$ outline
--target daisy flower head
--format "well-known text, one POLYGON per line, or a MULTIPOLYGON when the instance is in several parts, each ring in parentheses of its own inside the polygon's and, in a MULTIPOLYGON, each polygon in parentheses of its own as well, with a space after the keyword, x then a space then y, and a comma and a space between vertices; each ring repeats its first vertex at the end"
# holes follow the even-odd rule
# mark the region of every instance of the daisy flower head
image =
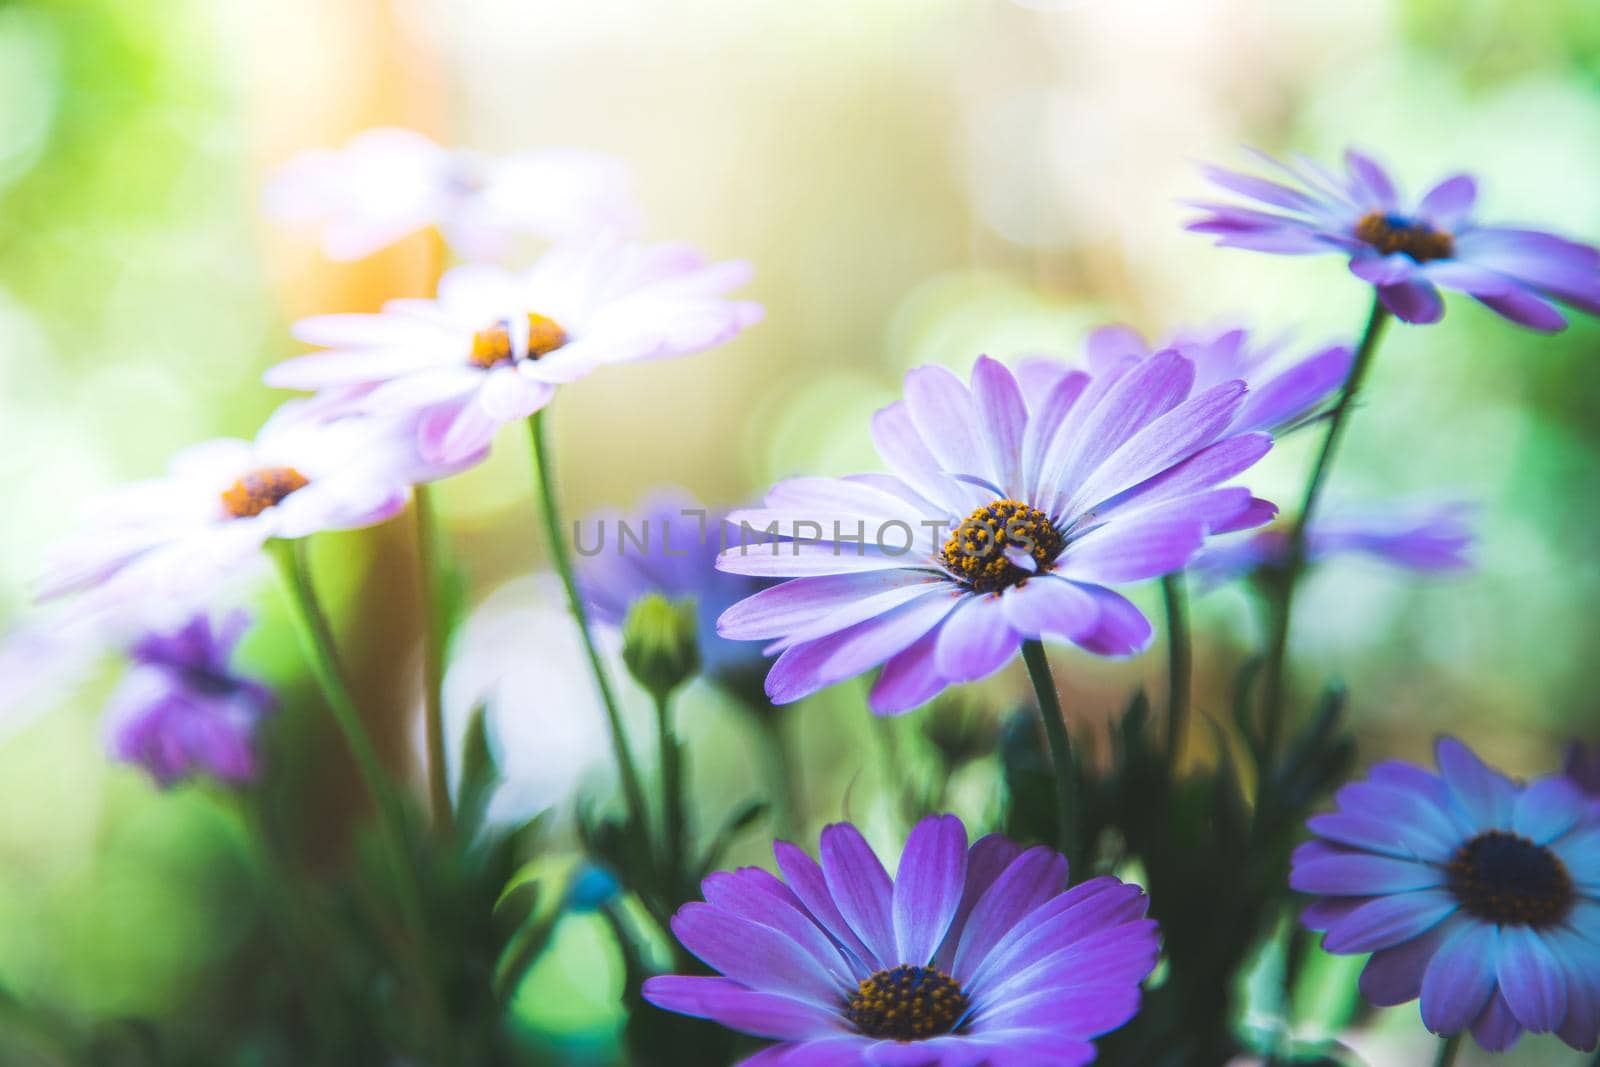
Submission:
POLYGON ((1122 1026, 1139 1011, 1140 985, 1157 960, 1158 934, 1142 889, 1106 876, 1068 888, 1068 861, 1047 847, 1023 848, 996 834, 969 845, 961 820, 947 815, 926 817, 911 831, 892 880, 854 825, 832 824, 821 833, 820 864, 796 846, 780 840, 773 846, 781 878, 757 867, 714 873, 701 884, 705 900, 684 905, 670 924, 679 941, 718 975, 653 977, 644 983, 643 996, 656 1006, 780 1042, 741 1062, 743 1067, 893 1065, 897 1067, 1074 1067, 1096 1058, 1092 1039, 1122 1026))
POLYGON ((1252 207, 1220 202, 1196 203, 1207 214, 1188 225, 1189 230, 1216 235, 1219 245, 1290 255, 1330 252, 1348 256, 1351 272, 1375 287, 1383 306, 1407 323, 1433 323, 1444 315, 1440 287, 1464 292, 1509 320, 1542 332, 1562 329, 1567 322, 1555 303, 1600 315, 1600 250, 1539 230, 1479 224, 1473 217, 1478 185, 1470 175, 1456 174, 1439 182, 1415 200, 1406 197, 1379 163, 1353 150, 1346 153, 1342 175, 1301 156, 1290 164, 1260 155, 1284 182, 1208 166, 1204 172, 1214 184, 1254 202, 1252 207))
POLYGON ((446 148, 414 130, 384 127, 361 132, 339 149, 307 151, 286 164, 266 190, 268 211, 288 221, 320 226, 323 251, 333 260, 359 260, 421 229, 436 227, 458 256, 473 261, 503 255, 514 236, 529 235, 554 242, 602 233, 634 233, 640 228, 640 214, 633 197, 631 174, 621 160, 576 149, 549 149, 502 157, 446 148))
POLYGON ((1481 1046, 1494 1052, 1508 1049, 1524 1031, 1552 1032, 1573 1048, 1594 1049, 1600 1029, 1600 812, 1570 780, 1558 774, 1520 785, 1487 766, 1461 742, 1446 737, 1437 744, 1438 774, 1397 760, 1376 765, 1367 779, 1339 790, 1336 812, 1315 816, 1307 824, 1316 838, 1295 851, 1290 886, 1320 898, 1303 915, 1306 926, 1325 932, 1324 949, 1337 954, 1373 953, 1360 978, 1361 993, 1374 1005, 1389 1006, 1420 998, 1422 1020, 1433 1033, 1452 1034, 1469 1029, 1481 1046))
POLYGON ((694 600, 700 658, 706 676, 737 688, 753 677, 758 683, 765 661, 759 646, 719 636, 715 621, 729 607, 773 583, 717 569, 716 560, 725 545, 727 511, 706 506, 684 491, 666 490, 649 498, 636 519, 605 513, 584 524, 586 545, 580 542, 579 582, 598 622, 620 630, 632 606, 643 597, 656 592, 672 600, 694 600))
MULTIPOLYGON (((1425 507, 1398 505, 1314 516, 1306 531, 1306 557, 1313 563, 1344 555, 1363 556, 1398 568, 1424 574, 1462 571, 1472 567, 1470 552, 1475 540, 1468 505, 1453 503, 1425 507)), ((1190 568, 1208 585, 1216 585, 1282 566, 1288 562, 1291 531, 1280 522, 1265 529, 1208 545, 1190 568)))
POLYGON ((259 727, 277 705, 271 692, 261 683, 236 673, 231 666, 232 652, 251 621, 242 611, 217 619, 201 613, 176 630, 150 632, 135 642, 128 652, 132 663, 111 699, 107 717, 108 748, 115 759, 142 767, 164 788, 190 778, 207 778, 230 784, 253 781, 259 769, 259 727))
MULTIPOLYGON (((1090 374, 1098 374, 1129 359, 1147 359, 1159 352, 1177 350, 1195 366, 1195 389, 1202 390, 1236 379, 1247 382, 1251 391, 1237 414, 1232 429, 1236 432, 1259 430, 1281 434, 1310 416, 1337 392, 1350 371, 1353 354, 1347 346, 1330 346, 1311 352, 1286 355, 1286 341, 1254 339, 1246 329, 1234 327, 1223 330, 1179 332, 1158 347, 1149 343, 1140 333, 1125 325, 1110 325, 1091 332, 1085 343, 1084 364, 1090 374)), ((1027 392, 1045 391, 1071 369, 1066 362, 1035 357, 1020 364, 1017 372, 1027 392)))
POLYGON ((270 538, 297 539, 322 531, 360 528, 387 520, 405 508, 415 468, 406 447, 395 447, 394 424, 381 420, 326 417, 319 404, 299 401, 282 405, 252 441, 219 438, 186 449, 174 456, 164 476, 119 487, 90 505, 84 528, 61 543, 48 561, 38 596, 45 600, 80 592, 85 608, 110 609, 151 599, 193 604, 214 590, 219 582, 251 563, 270 538))
POLYGON ((424 457, 451 464, 486 449, 500 424, 525 418, 548 403, 557 389, 604 365, 679 356, 723 344, 763 316, 760 304, 723 298, 724 293, 749 281, 750 267, 741 262, 710 263, 693 249, 677 244, 631 245, 608 239, 558 246, 522 275, 484 264, 454 268, 441 279, 435 300, 393 299, 377 314, 328 314, 299 322, 296 337, 327 349, 281 363, 264 376, 269 385, 306 390, 333 388, 365 390, 365 408, 375 414, 417 413, 424 457))
POLYGON ((1174 350, 1143 358, 1124 357, 1094 375, 1067 372, 1048 391, 1027 393, 1005 365, 983 356, 967 385, 943 367, 923 367, 907 374, 904 399, 879 412, 873 421, 874 442, 893 474, 791 480, 771 489, 762 508, 734 512, 741 542, 722 553, 718 566, 737 574, 792 579, 731 606, 718 621, 723 637, 767 641, 778 657, 766 679, 767 694, 785 704, 883 664, 869 703, 882 714, 922 705, 949 685, 983 678, 1007 664, 1025 640, 1056 637, 1103 656, 1131 655, 1148 647, 1153 630, 1138 608, 1108 586, 1153 578, 1185 567, 1212 534, 1260 525, 1276 510, 1243 488, 1222 485, 1257 462, 1272 445, 1268 435, 1230 430, 1248 392, 1237 379, 1198 391, 1194 363, 1174 350), (744 544, 746 533, 757 528, 786 540, 769 544, 744 544))

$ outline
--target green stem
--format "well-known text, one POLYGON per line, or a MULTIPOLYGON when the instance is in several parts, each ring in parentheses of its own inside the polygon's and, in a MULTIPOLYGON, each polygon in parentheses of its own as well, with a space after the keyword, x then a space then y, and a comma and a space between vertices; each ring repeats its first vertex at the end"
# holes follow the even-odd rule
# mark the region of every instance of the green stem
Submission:
POLYGON ((570 608, 578 627, 595 681, 606 712, 613 750, 629 814, 642 835, 647 826, 644 796, 637 770, 629 748, 619 705, 594 639, 583 599, 577 586, 560 516, 544 425, 546 412, 542 408, 529 418, 533 458, 538 482, 540 510, 551 557, 566 592, 570 608))
POLYGON ((1035 639, 1022 643, 1022 654, 1038 700, 1052 762, 1056 787, 1059 846, 1074 870, 1083 873, 1080 866, 1078 816, 1078 777, 1069 735, 1049 666, 1042 644, 1035 639))
POLYGON ((797 818, 800 808, 797 777, 790 750, 783 735, 781 712, 769 704, 751 710, 757 721, 769 784, 769 795, 774 806, 773 825, 778 835, 787 839, 794 839, 800 831, 797 818))
POLYGON ((1449 1037, 1441 1039, 1434 1063, 1434 1067, 1451 1067, 1455 1061, 1459 1050, 1463 1042, 1463 1034, 1459 1032, 1449 1037))
POLYGON ((375 808, 377 825, 410 943, 408 954, 419 971, 414 977, 422 989, 428 1017, 442 1049, 449 1048, 444 1013, 430 962, 429 931, 416 871, 408 856, 401 798, 393 787, 362 722, 341 674, 331 627, 317 597, 304 554, 303 541, 272 540, 267 547, 278 564, 284 590, 295 617, 306 659, 351 753, 375 808))
POLYGON ((1329 474, 1339 444, 1390 314, 1376 295, 1349 374, 1328 419, 1327 431, 1308 481, 1299 511, 1290 529, 1286 558, 1277 579, 1275 602, 1271 615, 1272 628, 1263 676, 1263 752, 1269 761, 1274 755, 1281 735, 1286 684, 1285 665, 1295 591, 1306 564, 1306 533, 1329 474))
POLYGON ((1188 616, 1186 591, 1182 571, 1162 577, 1162 584, 1168 636, 1169 688, 1168 765, 1175 768, 1182 752, 1189 715, 1191 697, 1192 649, 1188 616))
POLYGON ((448 778, 442 692, 443 688, 446 630, 443 604, 442 543, 428 486, 418 485, 413 489, 417 548, 424 620, 423 674, 427 777, 434 826, 447 838, 453 834, 453 815, 448 778))
POLYGON ((655 698, 661 778, 664 843, 666 868, 664 881, 672 895, 672 904, 676 905, 683 894, 685 875, 684 862, 687 834, 682 753, 673 726, 670 696, 658 693, 655 698))

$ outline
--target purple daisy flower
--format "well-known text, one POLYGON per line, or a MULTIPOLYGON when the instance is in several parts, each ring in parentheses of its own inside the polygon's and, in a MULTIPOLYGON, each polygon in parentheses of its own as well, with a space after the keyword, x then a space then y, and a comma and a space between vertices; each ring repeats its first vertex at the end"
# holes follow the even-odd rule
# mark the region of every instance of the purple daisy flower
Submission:
MULTIPOLYGON (((1094 330, 1085 341, 1085 364, 1090 374, 1098 374, 1128 358, 1148 359, 1159 351, 1177 350, 1194 364, 1198 391, 1236 379, 1249 383, 1251 392, 1238 412, 1232 429, 1237 432, 1256 430, 1281 433, 1310 416, 1341 387, 1350 369, 1353 353, 1347 346, 1334 346, 1286 359, 1284 340, 1258 341, 1244 328, 1177 334, 1161 346, 1153 346, 1129 326, 1113 325, 1094 330)), ((1019 365, 1018 376, 1028 394, 1043 393, 1070 369, 1064 362, 1048 359, 1030 359, 1019 365)))
POLYGON ((387 520, 405 508, 411 485, 421 474, 440 475, 446 468, 419 463, 413 430, 397 420, 337 416, 324 403, 299 401, 282 405, 252 441, 221 438, 190 447, 174 457, 165 476, 117 488, 91 506, 87 527, 58 546, 49 560, 39 594, 41 600, 84 592, 83 609, 112 609, 150 599, 193 603, 223 580, 248 565, 270 538, 297 539, 322 531, 360 528, 387 520))
POLYGON ((320 225, 323 251, 336 261, 361 259, 423 228, 436 227, 460 257, 479 260, 501 256, 514 235, 525 234, 549 240, 573 239, 603 232, 635 233, 641 224, 628 168, 616 158, 574 149, 548 149, 500 158, 443 147, 414 130, 386 127, 363 131, 338 150, 319 149, 302 153, 284 166, 267 190, 267 208, 288 221, 320 225))
POLYGON ((390 300, 378 314, 328 314, 301 321, 294 330, 298 339, 330 349, 288 360, 265 373, 268 385, 297 389, 365 390, 362 403, 372 413, 390 416, 420 414, 421 452, 431 460, 452 464, 485 452, 500 424, 527 417, 550 402, 557 388, 606 365, 686 355, 725 343, 763 316, 760 304, 723 298, 723 293, 746 283, 752 270, 743 262, 710 263, 692 249, 678 244, 634 245, 600 240, 557 246, 521 276, 486 264, 458 267, 441 278, 436 300, 390 300))
POLYGON ((1423 1023, 1436 1034, 1454 1034, 1469 1028, 1484 1049, 1507 1050, 1524 1031, 1555 1033, 1574 1049, 1593 1049, 1600 1031, 1600 812, 1574 784, 1558 774, 1522 786, 1491 769, 1456 739, 1443 738, 1437 746, 1438 775, 1396 760, 1376 765, 1367 780, 1345 786, 1337 795, 1338 811, 1313 817, 1307 825, 1318 838, 1295 851, 1290 882, 1294 889, 1321 896, 1303 915, 1308 928, 1325 931, 1324 948, 1338 954, 1373 953, 1360 978, 1361 993, 1375 1005, 1389 1006, 1420 998, 1423 1023))
POLYGON ((253 781, 259 769, 258 728, 275 707, 275 698, 263 684, 235 673, 230 666, 233 650, 250 623, 247 615, 237 611, 219 622, 200 614, 176 631, 150 632, 130 649, 132 664, 112 697, 107 719, 108 748, 115 759, 143 767, 164 788, 189 778, 211 778, 228 784, 253 781))
POLYGON ((1219 245, 1290 255, 1330 252, 1348 255, 1351 272, 1375 286, 1384 307, 1406 322, 1438 322, 1444 310, 1438 286, 1465 292, 1507 319, 1540 331, 1562 330, 1567 321, 1551 300, 1593 314, 1600 314, 1600 250, 1538 230, 1476 224, 1471 217, 1477 194, 1476 181, 1466 173, 1447 177, 1414 202, 1405 199, 1382 167, 1362 154, 1347 150, 1343 177, 1302 156, 1291 165, 1258 153, 1262 160, 1292 180, 1289 184, 1209 166, 1204 173, 1215 184, 1266 206, 1266 210, 1210 201, 1194 204, 1209 213, 1189 225, 1189 230, 1217 235, 1219 245))
POLYGON ((819 865, 796 846, 780 840, 773 845, 782 878, 755 867, 711 874, 702 884, 705 901, 685 904, 671 922, 679 941, 721 976, 661 976, 646 981, 643 996, 662 1009, 716 1021, 732 1029, 782 1042, 742 1061, 742 1067, 849 1067, 868 1064, 901 1067, 1073 1067, 1096 1058, 1091 1039, 1124 1025, 1140 1008, 1140 984, 1155 965, 1159 938, 1142 889, 1105 876, 1068 889, 1068 861, 1047 847, 1023 848, 996 834, 970 845, 962 821, 949 815, 925 817, 911 832, 892 880, 855 827, 841 822, 822 831, 819 865))
POLYGON ((692 598, 696 604, 700 661, 706 676, 736 686, 758 676, 765 661, 759 646, 719 636, 715 621, 729 607, 773 583, 719 570, 715 562, 723 548, 727 511, 709 508, 684 491, 662 491, 646 501, 639 518, 607 513, 593 517, 584 538, 599 538, 593 554, 580 544, 579 579, 597 622, 620 629, 635 601, 654 592, 675 600, 692 598))
MULTIPOLYGON (((1465 570, 1471 566, 1469 555, 1475 534, 1467 519, 1470 508, 1460 503, 1422 509, 1400 507, 1315 517, 1306 532, 1307 559, 1316 562, 1344 554, 1361 555, 1407 570, 1426 574, 1465 570)), ((1216 586, 1287 562, 1290 531, 1280 523, 1246 536, 1208 545, 1195 559, 1190 569, 1208 585, 1216 586)))
POLYGON ((904 711, 930 699, 948 685, 983 678, 1009 663, 1024 640, 1059 637, 1100 655, 1131 655, 1149 646, 1153 629, 1137 608, 1108 585, 1157 577, 1185 567, 1211 534, 1257 526, 1276 510, 1242 488, 1220 486, 1259 460, 1272 445, 1268 435, 1230 430, 1248 394, 1243 381, 1229 381, 1199 392, 1194 363, 1173 350, 1145 358, 1123 357, 1093 376, 1068 372, 1049 391, 1028 396, 1008 368, 985 356, 977 361, 969 388, 943 367, 920 368, 907 374, 905 399, 877 413, 872 427, 879 452, 894 474, 790 480, 769 491, 764 508, 734 512, 731 521, 793 539, 781 544, 731 547, 718 559, 721 569, 752 576, 793 578, 731 607, 718 622, 725 638, 769 641, 768 651, 780 653, 767 678, 766 691, 775 704, 789 703, 883 663, 870 703, 880 713, 904 711))

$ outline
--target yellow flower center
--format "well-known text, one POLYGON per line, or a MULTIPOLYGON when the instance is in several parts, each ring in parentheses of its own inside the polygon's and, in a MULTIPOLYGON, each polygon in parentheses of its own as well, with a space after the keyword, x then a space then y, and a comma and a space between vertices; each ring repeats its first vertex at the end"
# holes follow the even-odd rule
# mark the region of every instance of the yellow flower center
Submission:
POLYGON ((221 494, 223 506, 232 518, 246 518, 255 517, 309 484, 309 479, 293 468, 284 466, 258 469, 243 476, 221 494))
POLYGON ((1020 552, 1032 558, 1039 570, 1053 563, 1064 547, 1064 540, 1044 513, 1024 503, 1007 498, 977 509, 958 526, 943 546, 939 561, 974 591, 980 593, 997 592, 1027 580, 1035 571, 1019 564, 1014 557, 1020 552))
MULTIPOLYGON (((514 359, 514 353, 509 321, 501 320, 474 335, 469 360, 475 366, 485 369, 514 359)), ((560 348, 568 342, 568 336, 562 327, 550 318, 530 312, 527 316, 529 328, 527 358, 535 360, 560 348)))
POLYGON ((1425 222, 1394 214, 1375 211, 1364 215, 1356 224, 1355 233, 1358 238, 1387 256, 1397 253, 1404 253, 1420 263, 1451 257, 1455 251, 1452 234, 1434 228, 1425 222))
POLYGON ((902 965, 891 970, 880 971, 861 981, 857 990, 849 999, 844 1015, 861 1033, 876 1038, 903 1041, 920 1040, 951 1033, 966 1014, 969 1003, 959 984, 949 976, 931 967, 902 965))

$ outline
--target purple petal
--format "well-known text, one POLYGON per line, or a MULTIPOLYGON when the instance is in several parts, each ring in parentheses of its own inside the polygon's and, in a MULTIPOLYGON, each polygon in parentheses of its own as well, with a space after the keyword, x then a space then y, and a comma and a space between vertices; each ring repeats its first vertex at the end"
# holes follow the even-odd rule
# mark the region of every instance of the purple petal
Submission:
POLYGON ((1080 585, 1097 603, 1099 618, 1094 630, 1085 636, 1072 638, 1073 642, 1087 651, 1104 656, 1128 656, 1144 651, 1153 640, 1153 628, 1137 607, 1120 594, 1099 585, 1080 585))
POLYGON ((1457 174, 1443 180, 1424 193, 1416 213, 1440 229, 1453 230, 1465 216, 1471 212, 1477 198, 1477 188, 1475 180, 1467 174, 1457 174))
POLYGON ((875 544, 843 544, 828 542, 793 541, 787 542, 774 541, 769 543, 753 543, 728 548, 717 557, 716 569, 729 573, 757 577, 794 578, 906 569, 909 557, 905 552, 888 552, 875 544))
POLYGON ((1275 429, 1295 421, 1306 415, 1342 385, 1350 370, 1353 354, 1349 347, 1337 346, 1317 353, 1252 390, 1238 414, 1233 429, 1237 431, 1275 429))
POLYGON ((1427 831, 1421 831, 1404 820, 1351 812, 1317 814, 1308 820, 1307 827, 1318 835, 1341 844, 1397 858, 1433 862, 1445 862, 1453 855, 1455 844, 1427 831))
POLYGON ((1028 420, 1028 409, 1018 381, 1004 365, 984 355, 978 359, 972 374, 972 390, 990 470, 995 475, 995 484, 1009 490, 1020 485, 1020 469, 1023 441, 1028 420))
POLYGON ((1336 954, 1356 954, 1376 951, 1417 938, 1440 923, 1458 908, 1458 903, 1452 894, 1442 889, 1400 893, 1376 897, 1333 926, 1324 938, 1324 950, 1336 954))
POLYGON ((1351 853, 1343 856, 1314 859, 1296 864, 1291 874, 1290 886, 1297 891, 1314 894, 1345 895, 1373 895, 1405 892, 1442 886, 1445 880, 1442 872, 1421 863, 1361 853, 1351 853))
POLYGON ((892 472, 924 498, 945 508, 950 512, 964 515, 979 504, 976 491, 948 477, 918 432, 905 402, 897 402, 877 412, 872 421, 871 428, 875 447, 892 472))
POLYGON ((1387 818, 1403 829, 1409 840, 1415 834, 1418 852, 1454 851, 1476 828, 1465 814, 1455 810, 1447 794, 1440 797, 1425 796, 1415 790, 1396 785, 1381 784, 1377 781, 1378 769, 1374 768, 1372 781, 1358 782, 1342 787, 1336 795, 1337 804, 1348 813, 1382 820, 1387 818))
POLYGON ((843 608, 870 598, 896 587, 925 585, 944 581, 938 576, 928 572, 905 569, 799 578, 767 588, 729 607, 718 619, 717 631, 720 636, 734 640, 768 640, 785 636, 843 608))
POLYGON ((1510 825, 1514 810, 1517 790, 1514 784, 1502 774, 1489 768, 1469 749, 1455 738, 1445 737, 1439 740, 1436 747, 1436 758, 1444 781, 1454 801, 1473 821, 1477 829, 1504 828, 1510 825))
POLYGON ((1385 256, 1374 252, 1354 256, 1348 265, 1351 272, 1368 283, 1381 287, 1402 285, 1409 282, 1421 269, 1417 261, 1405 253, 1395 253, 1385 256))
POLYGON ((1600 958, 1600 947, 1587 942, 1566 948, 1568 993, 1567 1015, 1557 1033, 1561 1040, 1573 1048, 1585 1051, 1593 1050, 1600 1041, 1600 976, 1596 971, 1594 961, 1600 958), (1579 964, 1577 958, 1586 962, 1579 964))
POLYGON ((1345 152, 1345 164, 1360 189, 1364 189, 1378 206, 1386 210, 1394 209, 1397 202, 1397 190, 1385 170, 1372 159, 1352 149, 1345 152))
POLYGON ((1499 296, 1475 295, 1480 302, 1502 316, 1514 322, 1540 332, 1558 332, 1567 326, 1566 317, 1550 303, 1525 290, 1513 290, 1499 296))
POLYGON ((1541 932, 1525 926, 1503 926, 1501 930, 1497 962, 1497 975, 1500 991, 1520 1025, 1531 1032, 1548 1032, 1557 1028, 1564 1019, 1567 1008, 1567 992, 1564 968, 1546 943, 1541 932))
POLYGON ((706 903, 691 902, 678 910, 671 923, 672 932, 685 947, 708 966, 745 986, 800 999, 831 1011, 846 988, 824 970, 800 945, 776 930, 748 920, 706 903))
POLYGON ((988 676, 1006 665, 1016 655, 1022 639, 1008 623, 1002 601, 1002 595, 967 596, 940 628, 935 649, 935 664, 940 676, 950 682, 971 682, 988 676))
POLYGON ((1497 990, 1491 997, 1480 1015, 1472 1024, 1471 1030, 1474 1038, 1485 1051, 1498 1053, 1508 1051, 1515 1045, 1523 1032, 1502 992, 1497 990))
POLYGON ((888 966, 908 962, 898 958, 892 913, 893 882, 858 830, 850 823, 836 823, 823 829, 820 846, 821 864, 829 892, 840 913, 871 953, 888 966))
POLYGON ((960 597, 935 590, 912 602, 825 637, 788 647, 777 659, 767 677, 766 692, 775 703, 788 704, 886 661, 937 626, 959 602, 960 597))
POLYGON ((1085 359, 1091 373, 1098 375, 1127 358, 1142 360, 1151 354, 1151 347, 1140 333, 1129 326, 1117 324, 1100 327, 1090 333, 1085 342, 1085 359))
POLYGON ((910 371, 906 376, 904 386, 906 408, 921 439, 945 473, 978 475, 993 480, 997 473, 986 469, 983 461, 987 454, 972 397, 967 388, 952 372, 940 366, 925 366, 910 371))
POLYGON ((968 849, 967 876, 962 898, 944 942, 936 955, 934 966, 946 973, 950 973, 952 961, 973 909, 992 884, 1023 851, 1021 847, 999 833, 991 833, 979 839, 968 849))
POLYGON ((841 948, 863 964, 869 972, 892 966, 892 961, 880 958, 864 944, 841 914, 828 889, 823 869, 801 849, 787 841, 776 840, 773 847, 775 859, 790 889, 813 917, 841 948))
POLYGON ((1210 181, 1232 191, 1274 206, 1300 212, 1316 212, 1320 207, 1320 202, 1300 190, 1270 180, 1252 176, 1213 166, 1204 166, 1202 171, 1210 181))
POLYGON ((1565 777, 1555 776, 1536 781, 1520 792, 1515 802, 1511 828, 1540 845, 1547 845, 1563 835, 1584 817, 1587 797, 1565 777))
POLYGON ((1066 859, 1054 850, 1042 846, 1029 849, 1011 862, 973 907, 950 965, 965 973, 976 969, 999 940, 1026 915, 1063 891, 1068 874, 1066 859))
POLYGON ((662 1009, 694 1017, 710 1019, 730 1028, 759 1037, 783 1040, 805 1039, 837 1032, 843 1029, 837 1013, 817 1005, 777 994, 755 991, 724 978, 712 977, 668 975, 648 978, 641 989, 643 998, 662 1009))
POLYGON ((1377 290, 1383 305, 1403 321, 1416 324, 1430 324, 1440 320, 1444 312, 1443 301, 1437 289, 1430 282, 1418 280, 1394 285, 1380 286, 1377 290))
POLYGON ((966 877, 967 843, 965 827, 957 817, 946 815, 924 817, 913 829, 907 840, 894 881, 892 909, 895 938, 901 961, 921 965, 928 963, 943 940, 960 902, 966 877))
POLYGON ((1084 587, 1051 575, 1041 575, 1005 590, 1000 597, 1001 606, 1010 625, 1017 632, 1030 638, 1054 636, 1069 640, 1087 636, 1098 626, 1100 618, 1099 602, 1084 587))
POLYGON ((861 978, 854 970, 788 887, 771 874, 758 868, 744 868, 735 872, 715 872, 702 881, 702 892, 707 902, 735 915, 774 929, 784 934, 808 952, 822 969, 831 975, 841 986, 848 987, 861 978))
POLYGON ((899 714, 925 704, 950 684, 940 674, 935 665, 935 657, 941 629, 934 629, 886 661, 870 693, 869 706, 875 714, 886 715, 899 714))
POLYGON ((1454 1034, 1466 1028, 1482 1011, 1496 987, 1496 965, 1500 936, 1498 927, 1474 923, 1464 924, 1442 945, 1425 972, 1421 989, 1421 1013, 1428 1030, 1441 1034, 1454 1034))
POLYGON ((1433 957, 1445 941, 1456 931, 1461 923, 1447 920, 1412 940, 1375 952, 1362 971, 1359 981, 1360 992, 1373 1006, 1390 1007, 1416 999, 1420 996, 1423 977, 1433 957))

